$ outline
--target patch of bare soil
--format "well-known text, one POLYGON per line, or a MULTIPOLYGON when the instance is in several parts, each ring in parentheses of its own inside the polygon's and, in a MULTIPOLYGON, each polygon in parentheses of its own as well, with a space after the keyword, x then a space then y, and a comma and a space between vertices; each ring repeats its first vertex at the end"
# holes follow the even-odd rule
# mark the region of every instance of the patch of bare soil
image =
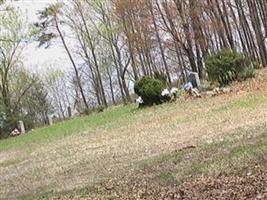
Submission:
POLYGON ((181 186, 177 188, 170 188, 166 190, 159 193, 157 199, 177 199, 190 200, 194 199, 201 200, 223 200, 227 199, 238 200, 267 199, 267 172, 263 173, 258 173, 254 175, 249 174, 244 177, 234 176, 230 176, 212 177, 199 179, 195 181, 185 183, 181 186))

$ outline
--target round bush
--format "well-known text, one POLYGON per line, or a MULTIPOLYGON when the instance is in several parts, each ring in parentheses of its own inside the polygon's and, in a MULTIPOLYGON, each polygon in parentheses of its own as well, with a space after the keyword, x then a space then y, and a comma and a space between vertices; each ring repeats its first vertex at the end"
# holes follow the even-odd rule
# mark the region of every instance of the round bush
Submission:
POLYGON ((151 106, 155 104, 159 104, 162 103, 162 98, 161 94, 164 89, 165 89, 166 85, 160 80, 154 78, 148 77, 144 77, 135 83, 134 88, 135 93, 140 96, 143 100, 144 101, 144 105, 149 106, 151 106))

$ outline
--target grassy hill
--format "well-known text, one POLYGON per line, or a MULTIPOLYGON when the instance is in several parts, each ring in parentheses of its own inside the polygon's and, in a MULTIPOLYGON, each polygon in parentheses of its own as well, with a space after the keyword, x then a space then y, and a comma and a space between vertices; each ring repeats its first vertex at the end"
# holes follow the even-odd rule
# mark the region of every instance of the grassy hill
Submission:
POLYGON ((136 105, 120 106, 111 108, 105 112, 86 117, 81 117, 51 126, 35 130, 25 135, 16 138, 0 141, 0 199, 138 199, 160 199, 163 195, 168 195, 170 190, 174 190, 201 177, 236 176, 245 176, 260 173, 267 167, 266 155, 267 151, 267 70, 262 70, 257 73, 257 78, 241 83, 232 84, 233 92, 226 95, 196 99, 182 97, 174 103, 139 110, 136 105))

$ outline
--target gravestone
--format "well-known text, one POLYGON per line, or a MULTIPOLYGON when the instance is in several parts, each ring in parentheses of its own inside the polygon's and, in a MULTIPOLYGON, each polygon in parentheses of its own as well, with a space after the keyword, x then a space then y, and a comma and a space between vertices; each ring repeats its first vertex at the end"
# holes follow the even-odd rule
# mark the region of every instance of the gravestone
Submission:
POLYGON ((23 121, 19 121, 18 124, 18 128, 21 134, 25 134, 25 127, 23 121))
POLYGON ((48 122, 49 126, 52 126, 53 124, 53 120, 51 116, 48 116, 48 122))
POLYGON ((68 117, 71 118, 72 116, 72 111, 70 105, 68 108, 68 117))
POLYGON ((193 88, 193 86, 191 82, 189 82, 185 84, 184 87, 183 87, 186 92, 190 92, 193 88))
POLYGON ((191 82, 194 88, 199 88, 201 83, 200 84, 200 79, 198 73, 194 72, 191 72, 189 75, 189 82, 191 82))

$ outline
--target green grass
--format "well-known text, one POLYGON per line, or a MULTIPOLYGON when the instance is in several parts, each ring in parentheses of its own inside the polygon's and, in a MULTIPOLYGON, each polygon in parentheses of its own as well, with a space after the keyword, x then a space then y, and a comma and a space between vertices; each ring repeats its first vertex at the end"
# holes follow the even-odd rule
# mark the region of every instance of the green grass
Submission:
POLYGON ((35 130, 22 136, 0 141, 0 194, 8 196, 7 192, 14 188, 18 189, 13 196, 24 197, 24 199, 52 199, 58 196, 67 199, 83 197, 90 199, 91 195, 102 195, 95 199, 111 199, 115 196, 106 196, 105 191, 99 191, 99 185, 115 180, 117 185, 116 190, 127 190, 127 187, 134 185, 141 188, 156 186, 162 187, 170 185, 176 185, 201 176, 210 176, 222 173, 244 173, 247 169, 262 168, 267 166, 265 156, 267 152, 267 129, 265 124, 267 108, 267 95, 263 92, 256 95, 252 92, 239 95, 223 95, 210 98, 192 99, 188 100, 181 98, 176 102, 137 110, 137 105, 121 106, 111 108, 104 112, 88 116, 73 119, 47 127, 35 130), (6 181, 1 181, 1 175, 9 177, 6 181), (24 184, 28 189, 20 188, 20 182, 24 184), (192 148, 183 148, 187 145, 196 145, 192 148))
POLYGON ((64 122, 57 123, 50 127, 39 128, 19 137, 11 138, 3 140, 0 140, 0 152, 5 151, 12 148, 18 148, 27 146, 32 148, 37 147, 42 144, 47 143, 75 134, 80 134, 84 131, 88 130, 88 128, 93 129, 97 127, 105 125, 114 126, 119 126, 123 121, 124 117, 130 117, 132 112, 134 111, 134 106, 125 106, 123 107, 119 107, 110 109, 105 112, 82 117, 75 118, 64 122))
POLYGON ((226 105, 221 106, 221 107, 216 109, 215 111, 226 111, 238 109, 244 109, 242 108, 249 109, 254 109, 259 105, 266 102, 267 101, 267 97, 264 93, 264 95, 256 95, 252 94, 243 99, 241 99, 231 102, 226 105))
MULTIPOLYGON (((34 130, 26 134, 19 137, 6 139, 7 140, 0 140, 0 152, 13 148, 19 148, 26 145, 32 148, 37 147, 45 143, 66 137, 71 135, 84 133, 89 134, 86 130, 91 129, 105 125, 109 128, 115 128, 122 125, 126 121, 125 118, 134 118, 134 113, 139 112, 144 118, 152 113, 147 111, 154 110, 155 114, 160 114, 163 109, 167 110, 169 112, 174 112, 173 107, 165 104, 157 107, 148 108, 139 110, 136 109, 136 106, 132 105, 128 106, 123 106, 110 109, 105 112, 77 118, 55 124, 50 127, 46 127, 34 130)), ((248 109, 252 109, 267 101, 267 97, 264 95, 251 95, 246 98, 230 102, 227 102, 227 104, 215 109, 210 111, 211 114, 213 111, 222 112, 229 110, 232 110, 245 108, 248 109)), ((185 122, 188 123, 200 117, 204 117, 201 112, 195 112, 194 114, 187 117, 180 118, 176 123, 181 123, 185 122)), ((175 111, 189 109, 191 105, 197 104, 199 102, 179 102, 179 106, 175 108, 177 110, 175 111)))

